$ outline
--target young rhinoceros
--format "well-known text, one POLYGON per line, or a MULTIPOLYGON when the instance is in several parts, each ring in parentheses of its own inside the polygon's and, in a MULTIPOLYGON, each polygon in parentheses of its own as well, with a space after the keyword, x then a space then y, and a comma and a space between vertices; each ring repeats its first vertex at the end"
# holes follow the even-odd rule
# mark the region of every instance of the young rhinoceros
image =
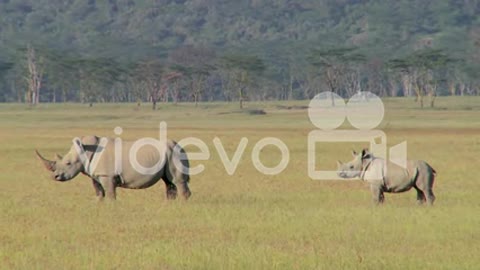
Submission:
POLYGON ((177 195, 177 184, 183 197, 187 200, 191 193, 188 186, 189 178, 188 170, 189 164, 184 150, 174 141, 161 141, 149 140, 144 144, 132 141, 116 141, 110 138, 100 138, 96 136, 85 136, 80 139, 76 138, 69 152, 63 157, 56 155, 56 161, 51 161, 44 158, 36 150, 36 153, 48 170, 52 172, 53 180, 64 182, 72 179, 81 172, 91 178, 98 199, 102 199, 106 196, 112 199, 116 198, 116 187, 132 189, 142 189, 150 187, 162 179, 166 185, 166 199, 175 199, 177 195))
POLYGON ((360 153, 353 152, 354 159, 347 163, 337 162, 338 168, 337 174, 343 178, 353 178, 358 177, 362 180, 369 182, 375 205, 384 202, 384 192, 393 193, 398 193, 407 191, 414 187, 417 192, 417 202, 422 205, 425 201, 430 205, 434 204, 435 197, 432 190, 436 172, 427 162, 420 160, 408 160, 405 169, 393 163, 385 161, 384 159, 375 157, 366 148, 360 153))

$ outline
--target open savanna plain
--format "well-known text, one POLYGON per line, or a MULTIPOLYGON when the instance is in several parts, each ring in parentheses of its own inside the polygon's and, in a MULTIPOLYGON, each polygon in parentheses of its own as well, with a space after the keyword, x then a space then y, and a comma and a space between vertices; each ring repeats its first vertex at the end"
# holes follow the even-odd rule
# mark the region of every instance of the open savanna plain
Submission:
MULTIPOLYGON (((237 110, 237 104, 205 103, 196 107, 192 104, 160 105, 160 109, 153 112, 147 104, 138 108, 133 104, 96 104, 91 108, 81 104, 42 104, 34 108, 19 104, 0 104, 0 269, 480 269, 480 97, 450 98, 439 97, 435 109, 420 109, 412 99, 385 99, 385 119, 378 128, 386 133, 389 147, 407 140, 409 159, 426 159, 438 172, 434 188, 437 199, 434 207, 416 206, 416 191, 399 194, 386 194, 386 203, 379 207, 373 206, 368 185, 360 181, 315 181, 308 177, 307 142, 309 132, 315 129, 302 105, 308 105, 308 101, 286 103, 272 102, 247 104, 248 109, 264 109, 265 115, 251 114, 237 110), (117 190, 117 202, 97 202, 90 179, 82 175, 66 183, 54 182, 33 153, 37 148, 48 158, 68 152, 73 137, 90 134, 115 137, 114 128, 120 126, 124 131, 119 137, 124 140, 146 137, 158 138, 160 120, 168 123, 168 138, 179 140, 188 137, 197 137, 206 143, 210 152, 209 160, 192 161, 192 166, 203 164, 206 170, 191 179, 192 196, 190 200, 165 201, 165 185, 161 182, 146 190, 117 190), (263 137, 278 137, 289 147, 290 161, 285 170, 277 175, 264 175, 253 166, 251 154, 254 146, 263 137), (219 137, 230 159, 243 136, 249 140, 234 175, 228 175, 213 143, 215 137, 219 137)), ((369 145, 356 143, 317 143, 317 167, 334 170, 338 159, 350 161, 352 148, 358 149, 369 145)), ((275 166, 281 159, 279 149, 267 145, 259 156, 265 166, 275 166)), ((187 146, 188 153, 199 151, 195 147, 187 146)))

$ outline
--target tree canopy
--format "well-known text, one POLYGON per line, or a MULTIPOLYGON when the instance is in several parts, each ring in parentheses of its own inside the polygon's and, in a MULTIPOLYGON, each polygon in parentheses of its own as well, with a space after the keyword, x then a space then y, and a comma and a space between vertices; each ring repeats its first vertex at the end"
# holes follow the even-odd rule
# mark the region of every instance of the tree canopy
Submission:
MULTIPOLYGON (((386 72, 391 61, 421 58, 416 52, 424 49, 441 50, 446 59, 458 59, 463 65, 448 65, 449 69, 455 69, 456 87, 477 93, 480 56, 480 2, 471 0, 460 1, 412 0, 263 0, 234 1, 214 0, 31 0, 0 0, 0 101, 21 101, 17 92, 26 60, 20 49, 28 45, 34 47, 38 56, 45 60, 45 72, 42 79, 53 83, 42 84, 41 99, 50 101, 58 89, 68 86, 57 82, 69 76, 80 79, 80 74, 90 82, 94 81, 97 88, 113 87, 113 83, 123 83, 126 89, 130 68, 154 59, 163 63, 166 69, 186 72, 185 80, 192 74, 205 74, 201 88, 215 89, 225 87, 221 79, 225 72, 238 68, 245 70, 258 66, 256 89, 276 88, 280 90, 259 95, 263 98, 308 98, 323 86, 315 78, 332 61, 359 64, 359 83, 365 82, 375 72, 377 89, 391 87, 383 73, 377 73, 383 68, 372 70, 372 66, 383 66, 386 72)), ((81 87, 72 81, 68 87, 71 91, 63 91, 67 100, 80 100, 81 87)), ((225 91, 201 91, 213 96, 207 99, 225 99, 225 91)), ((384 95, 398 90, 383 90, 384 95)), ((189 83, 185 83, 178 88, 188 88, 189 83)), ((108 94, 102 98, 108 100, 108 94)))

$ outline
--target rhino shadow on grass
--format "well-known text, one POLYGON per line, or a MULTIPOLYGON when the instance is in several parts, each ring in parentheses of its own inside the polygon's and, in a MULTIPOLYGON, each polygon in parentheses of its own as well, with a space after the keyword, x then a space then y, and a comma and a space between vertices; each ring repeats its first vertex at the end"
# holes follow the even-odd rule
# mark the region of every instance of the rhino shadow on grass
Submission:
POLYGON ((115 141, 111 138, 101 138, 94 136, 86 136, 75 140, 68 153, 63 157, 57 154, 54 161, 46 159, 36 150, 36 154, 51 173, 54 180, 62 182, 69 181, 81 173, 91 178, 97 198, 101 200, 105 197, 112 199, 116 199, 116 188, 139 189, 147 188, 157 183, 160 179, 164 181, 166 186, 166 196, 168 200, 177 198, 177 185, 184 198, 188 199, 191 194, 188 184, 190 178, 188 173, 189 163, 184 150, 175 141, 158 141, 153 145, 146 145, 137 149, 136 156, 137 163, 146 168, 155 168, 152 172, 145 174, 135 169, 129 159, 130 150, 135 146, 133 141, 122 141, 120 158, 121 166, 115 166, 115 141), (82 153, 88 159, 90 163, 82 162, 82 153), (95 166, 87 166, 92 164, 92 160, 98 160, 95 166), (101 139, 104 139, 106 144, 102 143, 101 139))
POLYGON ((343 178, 354 178, 359 177, 360 179, 369 183, 375 205, 384 202, 384 193, 398 193, 405 192, 413 188, 417 191, 417 203, 420 204, 427 202, 428 205, 433 205, 435 198, 433 191, 433 186, 436 174, 436 171, 426 162, 422 160, 408 160, 405 169, 393 163, 387 161, 381 158, 376 157, 366 149, 363 149, 361 153, 357 153, 353 150, 353 160, 347 163, 337 162, 337 174, 343 178))

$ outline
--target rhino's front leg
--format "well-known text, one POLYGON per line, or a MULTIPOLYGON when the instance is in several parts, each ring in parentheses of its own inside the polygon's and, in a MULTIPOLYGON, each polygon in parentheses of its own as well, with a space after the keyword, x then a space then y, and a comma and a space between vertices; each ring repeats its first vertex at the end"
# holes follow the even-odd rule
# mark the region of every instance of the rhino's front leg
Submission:
POLYGON ((100 176, 102 177, 99 177, 98 181, 101 185, 105 193, 105 196, 110 199, 115 200, 116 198, 116 182, 114 177, 100 176))
POLYGON ((382 204, 383 204, 384 200, 384 194, 381 186, 373 184, 371 184, 370 188, 371 190, 373 202, 375 205, 382 204))
POLYGON ((95 190, 95 191, 97 198, 98 201, 102 201, 105 196, 105 192, 101 184, 94 179, 92 179, 92 183, 95 190))

